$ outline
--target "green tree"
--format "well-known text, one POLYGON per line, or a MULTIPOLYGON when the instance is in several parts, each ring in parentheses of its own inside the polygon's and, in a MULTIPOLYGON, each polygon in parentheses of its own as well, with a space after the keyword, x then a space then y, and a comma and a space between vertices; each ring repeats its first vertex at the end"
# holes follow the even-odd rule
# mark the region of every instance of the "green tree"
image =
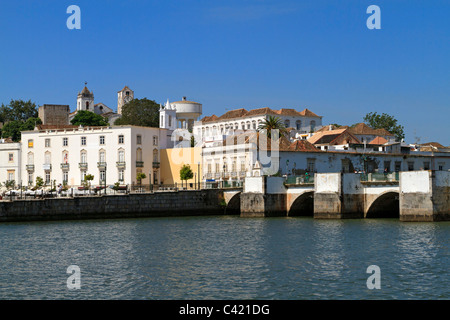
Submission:
POLYGON ((36 183, 35 188, 37 189, 42 187, 43 185, 44 187, 44 181, 42 177, 38 176, 36 178, 36 183))
POLYGON ((404 127, 398 124, 396 119, 392 116, 385 113, 380 115, 375 112, 369 112, 363 119, 365 123, 374 129, 384 129, 391 133, 395 135, 398 140, 404 139, 405 136, 404 131, 404 127))
POLYGON ((14 142, 16 142, 20 141, 21 137, 21 131, 26 131, 33 130, 35 126, 35 125, 42 124, 42 122, 40 118, 30 118, 25 121, 21 120, 13 120, 8 122, 3 126, 1 134, 2 137, 5 138, 11 137, 14 142))
POLYGON ((127 103, 122 107, 122 117, 116 120, 114 124, 117 125, 132 125, 150 127, 159 127, 159 105, 155 101, 144 98, 142 99, 134 99, 127 103))
POLYGON ((288 132, 283 122, 279 117, 273 116, 269 116, 269 118, 264 120, 263 121, 258 127, 258 131, 263 132, 267 135, 268 138, 272 138, 271 137, 272 130, 279 130, 280 137, 282 135, 287 135, 288 132))
POLYGON ((86 174, 84 179, 82 183, 83 186, 86 191, 86 188, 89 192, 91 185, 91 181, 94 180, 94 175, 90 174, 86 174))
POLYGON ((71 124, 75 125, 90 126, 108 126, 108 124, 106 120, 100 115, 96 114, 93 112, 85 110, 81 110, 76 113, 76 114, 72 120, 71 119, 71 124))
POLYGON ((187 180, 192 179, 194 175, 194 174, 191 168, 190 169, 190 165, 185 165, 187 164, 183 165, 181 169, 180 170, 180 179, 186 181, 186 186, 187 184, 187 180))
POLYGON ((140 186, 142 186, 142 180, 146 178, 146 177, 145 173, 139 172, 138 172, 136 176, 137 181, 138 181, 140 186))
POLYGON ((36 104, 30 100, 26 101, 20 100, 11 100, 9 105, 2 104, 0 108, 0 122, 6 123, 10 121, 21 121, 25 122, 30 118, 38 118, 38 110, 36 104))

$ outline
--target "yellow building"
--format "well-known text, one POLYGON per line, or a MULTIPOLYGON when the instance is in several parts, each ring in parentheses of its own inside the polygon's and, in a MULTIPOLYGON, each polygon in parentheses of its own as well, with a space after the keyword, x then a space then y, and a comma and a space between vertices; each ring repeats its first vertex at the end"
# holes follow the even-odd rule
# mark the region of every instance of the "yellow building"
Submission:
MULTIPOLYGON (((160 149, 160 161, 161 165, 160 170, 160 180, 162 184, 181 184, 180 171, 183 165, 189 165, 194 173, 194 177, 186 183, 195 183, 204 179, 198 174, 202 172, 201 154, 202 148, 200 147, 192 147, 190 148, 182 148, 160 149)), ((187 181, 183 181, 184 184, 187 181)))

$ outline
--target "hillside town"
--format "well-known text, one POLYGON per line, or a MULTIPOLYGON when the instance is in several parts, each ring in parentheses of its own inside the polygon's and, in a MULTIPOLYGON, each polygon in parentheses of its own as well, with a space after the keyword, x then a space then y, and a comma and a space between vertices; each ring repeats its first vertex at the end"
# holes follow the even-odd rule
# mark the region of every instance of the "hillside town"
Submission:
POLYGON ((124 106, 135 98, 134 91, 127 86, 117 92, 117 107, 113 109, 102 103, 94 103, 94 92, 85 87, 77 94, 75 111, 71 112, 69 105, 42 104, 37 111, 42 124, 38 124, 31 130, 22 131, 20 141, 14 142, 11 137, 3 136, 0 141, 0 179, 3 195, 13 192, 34 192, 38 190, 86 190, 86 176, 91 177, 89 186, 96 190, 110 192, 122 189, 132 190, 137 186, 155 187, 162 188, 184 184, 193 188, 203 188, 219 183, 223 185, 241 185, 245 177, 272 175, 284 177, 288 179, 316 173, 344 172, 387 174, 403 171, 428 170, 450 171, 450 148, 435 142, 415 144, 406 142, 385 129, 374 129, 364 123, 348 126, 325 123, 324 116, 306 108, 282 108, 277 110, 267 107, 247 110, 242 108, 228 111, 221 115, 204 116, 202 104, 183 97, 179 101, 167 102, 159 107, 159 127, 150 127, 130 125, 115 125, 116 120, 121 118, 124 106), (72 125, 71 121, 79 111, 88 111, 103 117, 107 125, 99 126, 72 125), (276 139, 268 134, 265 125, 274 121, 281 125, 282 131, 276 139), (191 168, 192 177, 183 179, 179 176, 181 168, 187 165, 191 168))

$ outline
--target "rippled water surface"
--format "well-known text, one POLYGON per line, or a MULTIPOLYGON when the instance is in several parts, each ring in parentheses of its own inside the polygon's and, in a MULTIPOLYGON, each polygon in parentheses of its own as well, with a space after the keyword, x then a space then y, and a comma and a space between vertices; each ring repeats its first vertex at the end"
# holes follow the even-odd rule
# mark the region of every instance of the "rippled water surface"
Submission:
POLYGON ((449 245, 450 223, 405 223, 390 219, 370 220, 315 220, 311 218, 270 218, 252 219, 227 216, 221 217, 161 218, 112 220, 18 223, 0 223, 0 299, 449 299, 449 245), (369 275, 366 271, 369 265, 378 265, 381 271, 381 290, 367 290, 366 282, 369 275), (75 264, 81 269, 81 289, 72 291, 67 288, 67 267, 75 264))

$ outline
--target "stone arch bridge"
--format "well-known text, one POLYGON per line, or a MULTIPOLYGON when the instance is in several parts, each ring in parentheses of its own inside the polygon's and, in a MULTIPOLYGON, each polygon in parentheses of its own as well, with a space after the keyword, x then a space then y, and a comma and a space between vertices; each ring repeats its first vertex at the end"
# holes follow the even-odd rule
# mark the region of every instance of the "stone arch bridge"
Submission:
POLYGON ((311 216, 315 218, 375 218, 394 217, 404 221, 427 221, 450 220, 450 171, 411 171, 388 174, 369 174, 365 175, 349 173, 318 173, 306 180, 300 177, 295 180, 278 177, 246 177, 243 190, 224 190, 224 197, 227 204, 227 213, 233 214, 239 214, 243 217, 300 216, 311 216))

